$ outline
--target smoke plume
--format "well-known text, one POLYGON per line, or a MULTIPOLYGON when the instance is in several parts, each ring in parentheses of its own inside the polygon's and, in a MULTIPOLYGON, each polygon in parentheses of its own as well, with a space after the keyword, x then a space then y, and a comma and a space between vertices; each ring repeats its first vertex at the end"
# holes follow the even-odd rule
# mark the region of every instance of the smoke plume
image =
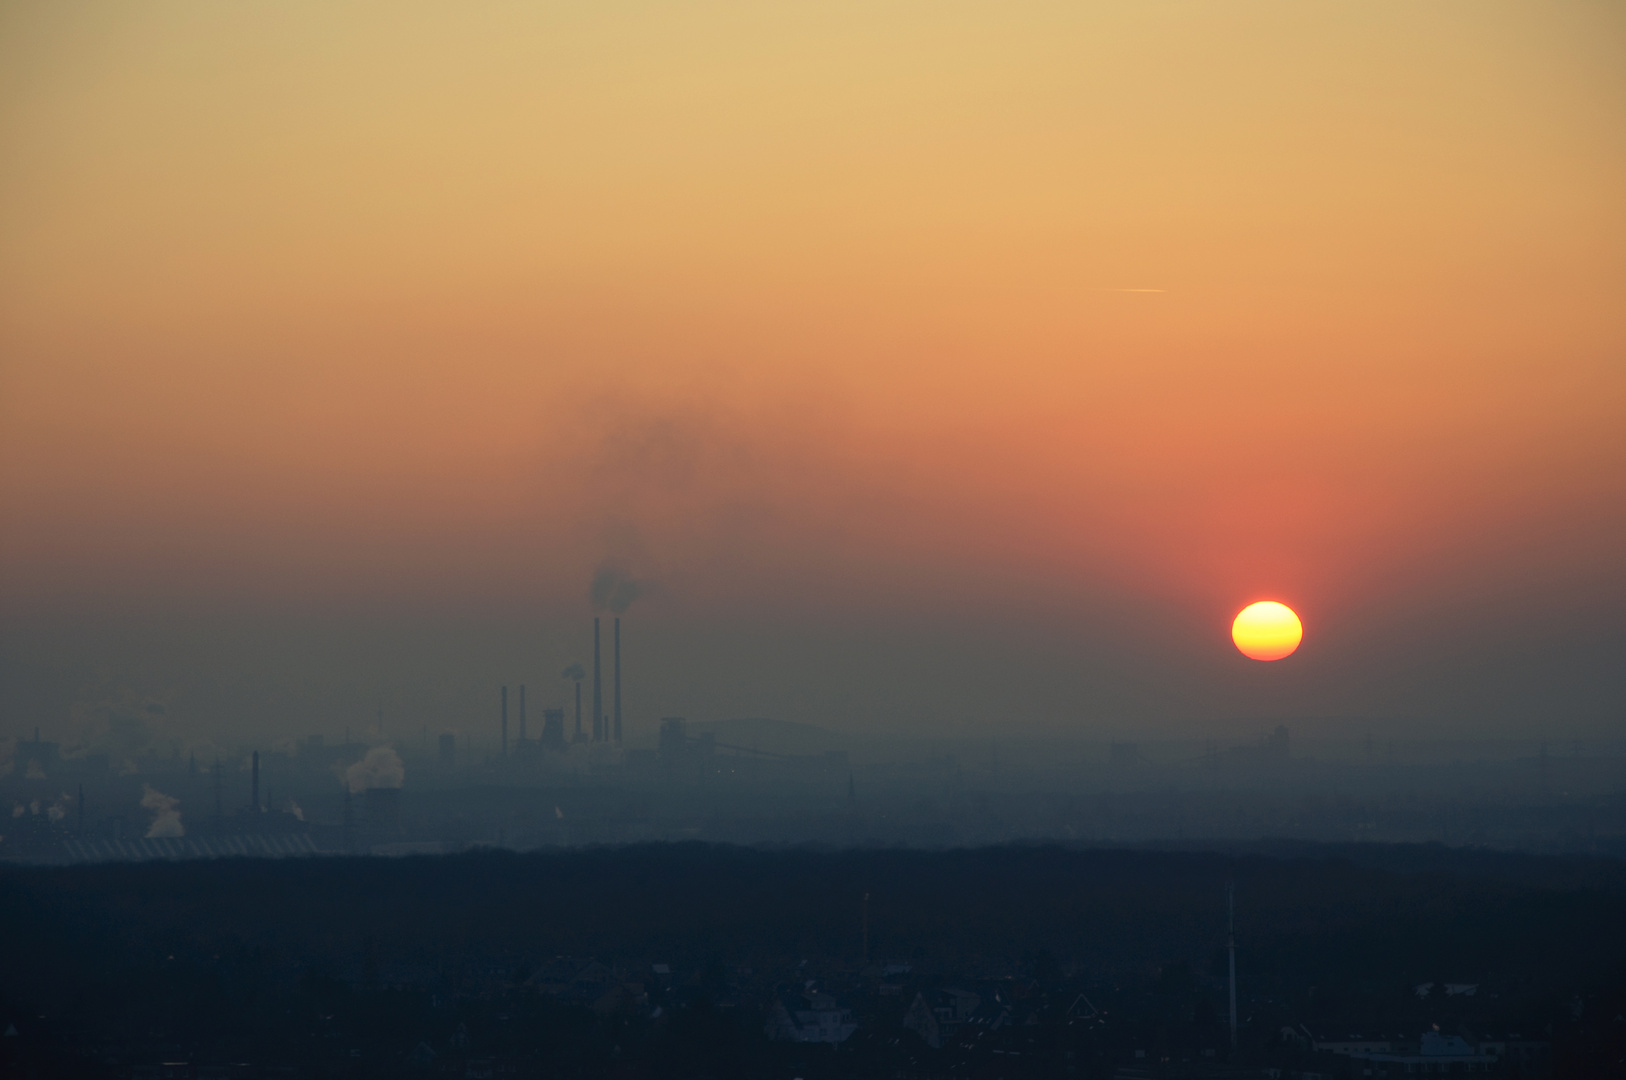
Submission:
POLYGON ((359 793, 371 788, 401 788, 404 782, 404 765, 394 750, 388 747, 373 747, 362 760, 349 767, 345 775, 348 790, 353 793, 359 793))
POLYGON ((607 562, 596 571, 590 587, 590 598, 595 611, 608 610, 616 614, 623 613, 638 597, 645 587, 645 583, 635 580, 621 566, 607 562))
POLYGON ((582 663, 578 661, 573 661, 562 671, 561 678, 573 680, 579 682, 586 678, 586 670, 582 663))
POLYGON ((180 813, 176 808, 179 803, 178 799, 162 793, 144 783, 140 806, 154 814, 153 822, 145 835, 150 838, 182 837, 185 833, 180 813))

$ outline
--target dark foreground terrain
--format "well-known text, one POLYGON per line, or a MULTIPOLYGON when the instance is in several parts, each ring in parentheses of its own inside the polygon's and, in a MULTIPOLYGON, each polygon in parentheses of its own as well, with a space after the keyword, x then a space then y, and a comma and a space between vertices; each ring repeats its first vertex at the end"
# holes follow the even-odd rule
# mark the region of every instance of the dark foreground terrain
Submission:
POLYGON ((1403 1073, 1407 1056, 1448 1071, 1528 1076, 1626 1076, 1626 864, 1413 847, 1267 848, 1220 852, 1030 848, 820 851, 665 845, 519 855, 499 852, 437 857, 201 861, 0 870, 0 1058, 6 1076, 204 1077, 547 1076, 883 1077, 1358 1076, 1403 1073), (1227 1025, 1226 880, 1235 879, 1239 1040, 1233 1050, 1227 1025))

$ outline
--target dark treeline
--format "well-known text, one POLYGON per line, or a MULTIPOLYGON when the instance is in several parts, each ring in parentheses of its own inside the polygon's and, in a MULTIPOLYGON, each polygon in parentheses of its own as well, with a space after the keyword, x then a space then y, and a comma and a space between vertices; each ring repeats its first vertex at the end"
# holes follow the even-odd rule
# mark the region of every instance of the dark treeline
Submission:
MULTIPOLYGON (((1082 994, 1119 1016, 1178 1014, 1212 1040, 1223 1013, 1225 882, 1235 880, 1240 981, 1248 1039, 1264 1044, 1284 1023, 1437 1023, 1464 1003, 1419 1000, 1412 987, 1435 980, 1481 985, 1474 1007, 1482 1023, 1547 1025, 1592 995, 1617 991, 1626 952, 1626 874, 1617 863, 1395 848, 1190 853, 1026 847, 936 852, 897 850, 762 850, 696 844, 411 858, 327 858, 12 868, 0 871, 0 1004, 38 1046, 115 1061, 162 1053, 318 1057, 355 1042, 375 1058, 472 1039, 482 1051, 574 1060, 586 1072, 647 1053, 670 1056, 685 1038, 702 1047, 761 1041, 762 1004, 775 988, 816 977, 855 986, 867 966, 907 967, 910 988, 1003 978, 1025 980, 1037 993, 1082 994), (528 992, 530 977, 556 957, 591 958, 639 980, 659 963, 675 972, 673 987, 650 986, 668 1021, 608 1020, 528 992)), ((861 1033, 882 1020, 859 1016, 861 1033)))
POLYGON ((870 893, 871 954, 936 967, 1002 967, 1038 949, 1105 970, 1150 970, 1177 960, 1204 960, 1224 935, 1226 880, 1237 881, 1239 941, 1255 978, 1313 980, 1332 940, 1347 941, 1352 954, 1335 962, 1401 978, 1432 976, 1453 967, 1487 976, 1532 962, 1573 975, 1626 942, 1626 921, 1618 918, 1626 874, 1617 864, 1510 855, 1383 850, 1392 869, 1362 866, 1351 858, 1020 847, 950 852, 764 850, 695 844, 524 854, 497 852, 438 857, 215 861, 14 869, 0 873, 0 920, 19 930, 3 960, 8 987, 21 968, 32 982, 73 955, 105 964, 146 964, 160 955, 192 959, 246 946, 313 961, 382 949, 394 954, 583 954, 688 963, 706 961, 778 963, 817 957, 859 962, 861 896, 870 893), (1277 950, 1295 950, 1300 934, 1322 943, 1287 967, 1270 960, 1277 950), (1500 935, 1496 949, 1485 949, 1486 933, 1500 935))

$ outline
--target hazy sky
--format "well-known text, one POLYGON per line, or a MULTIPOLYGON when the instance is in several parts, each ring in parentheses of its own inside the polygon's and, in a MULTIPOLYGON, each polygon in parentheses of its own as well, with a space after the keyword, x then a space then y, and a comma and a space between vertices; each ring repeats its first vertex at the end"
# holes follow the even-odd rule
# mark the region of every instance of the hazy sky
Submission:
POLYGON ((645 586, 627 613, 630 716, 771 714, 844 728, 1234 733, 1260 718, 1379 717, 1408 732, 1622 734, 1626 720, 1626 8, 1616 3, 1288 3, 345 4, 273 3, 0 4, 0 553, 5 729, 65 723, 101 697, 155 697, 190 732, 329 729, 378 701, 428 726, 467 721, 502 680, 562 698, 559 667, 588 655, 589 581, 606 564, 645 586), (1292 605, 1306 626, 1299 654, 1271 665, 1244 660, 1227 637, 1236 610, 1267 597, 1292 605))

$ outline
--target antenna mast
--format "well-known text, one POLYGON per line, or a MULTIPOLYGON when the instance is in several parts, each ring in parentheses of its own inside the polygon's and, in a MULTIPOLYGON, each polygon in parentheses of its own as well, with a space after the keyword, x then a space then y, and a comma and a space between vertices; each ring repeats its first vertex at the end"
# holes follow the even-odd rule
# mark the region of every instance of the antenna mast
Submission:
POLYGON ((1234 916, 1234 881, 1227 880, 1228 928, 1227 941, 1229 976, 1229 1021, 1230 1043, 1234 1051, 1237 1041, 1237 1012, 1234 916))
POLYGON ((863 895, 862 908, 862 969, 869 967, 869 907, 870 893, 866 891, 863 895))

